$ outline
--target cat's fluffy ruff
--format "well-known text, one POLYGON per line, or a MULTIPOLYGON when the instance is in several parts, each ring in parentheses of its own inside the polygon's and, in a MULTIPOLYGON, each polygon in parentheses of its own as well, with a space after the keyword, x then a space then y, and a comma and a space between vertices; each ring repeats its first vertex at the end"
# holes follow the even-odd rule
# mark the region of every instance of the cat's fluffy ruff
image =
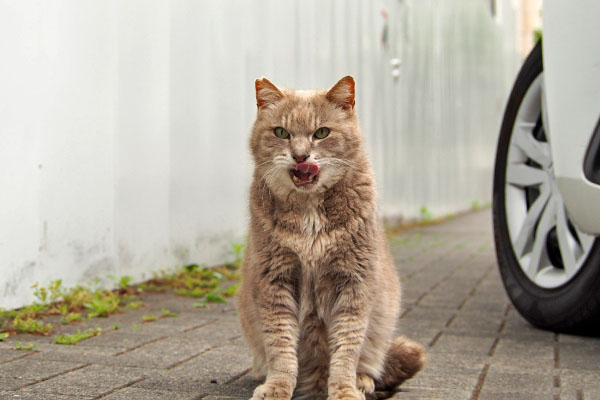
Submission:
POLYGON ((278 89, 265 78, 256 81, 258 114, 249 143, 256 166, 250 192, 250 227, 238 307, 244 334, 253 352, 255 375, 267 377, 265 383, 256 388, 253 399, 289 399, 294 391, 301 395, 327 392, 330 399, 364 399, 364 392, 396 386, 419 371, 425 363, 423 346, 405 338, 392 338, 399 312, 400 288, 396 273, 377 219, 374 179, 363 149, 361 135, 354 109, 354 80, 346 76, 330 90, 303 92, 278 89), (296 164, 298 154, 308 157, 305 161, 318 165, 318 180, 307 188, 294 186, 290 172, 296 164), (330 128, 329 136, 318 140, 312 135, 321 127, 330 128), (275 137, 273 130, 280 126, 290 133, 289 138, 275 137))

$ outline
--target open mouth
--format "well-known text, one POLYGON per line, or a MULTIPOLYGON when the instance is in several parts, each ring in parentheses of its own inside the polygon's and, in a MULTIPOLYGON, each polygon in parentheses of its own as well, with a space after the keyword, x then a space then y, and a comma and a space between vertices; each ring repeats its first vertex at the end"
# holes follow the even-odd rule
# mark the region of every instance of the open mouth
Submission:
POLYGON ((290 175, 294 184, 298 187, 302 187, 307 188, 315 184, 318 180, 318 175, 319 169, 318 165, 311 163, 306 163, 298 163, 294 169, 290 170, 290 175))

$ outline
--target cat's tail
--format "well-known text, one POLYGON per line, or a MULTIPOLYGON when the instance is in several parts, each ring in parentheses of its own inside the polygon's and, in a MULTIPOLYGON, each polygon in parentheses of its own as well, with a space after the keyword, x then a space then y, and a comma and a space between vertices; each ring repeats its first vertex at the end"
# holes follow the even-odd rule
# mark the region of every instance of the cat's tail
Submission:
POLYGON ((402 336, 394 339, 387 353, 384 366, 384 371, 380 379, 376 381, 376 390, 389 390, 395 388, 406 380, 412 377, 423 368, 426 362, 425 352, 425 348, 419 343, 402 336))

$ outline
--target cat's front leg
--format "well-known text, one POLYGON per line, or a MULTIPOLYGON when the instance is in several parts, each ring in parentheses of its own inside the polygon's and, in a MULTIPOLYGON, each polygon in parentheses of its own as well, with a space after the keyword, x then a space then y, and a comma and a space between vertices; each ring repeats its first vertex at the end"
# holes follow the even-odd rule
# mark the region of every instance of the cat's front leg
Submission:
POLYGON ((365 394, 357 388, 357 367, 368 324, 368 305, 371 300, 363 282, 355 282, 345 281, 344 287, 340 291, 331 312, 331 323, 329 329, 329 343, 331 351, 331 357, 329 369, 328 392, 328 400, 365 400, 365 394))
POLYGON ((263 341, 265 348, 267 364, 267 375, 265 383, 255 389, 252 400, 290 399, 296 385, 298 370, 297 348, 298 338, 298 306, 294 296, 294 283, 290 271, 293 267, 287 264, 282 267, 273 267, 268 269, 260 283, 257 300, 263 329, 263 341))

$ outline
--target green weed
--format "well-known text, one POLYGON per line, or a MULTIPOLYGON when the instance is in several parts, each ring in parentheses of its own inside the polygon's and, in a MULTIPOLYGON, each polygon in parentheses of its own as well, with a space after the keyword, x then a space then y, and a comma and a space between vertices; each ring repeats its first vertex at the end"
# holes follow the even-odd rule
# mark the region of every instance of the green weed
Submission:
POLYGON ((235 296, 239 288, 239 282, 236 283, 228 287, 223 291, 223 295, 226 297, 230 297, 235 296))
POLYGON ((432 213, 428 210, 426 206, 422 206, 420 209, 420 220, 423 221, 429 221, 433 219, 433 217, 432 213))
POLYGON ((130 276, 122 276, 121 278, 117 278, 117 277, 113 275, 109 275, 108 278, 110 278, 115 284, 119 289, 126 291, 130 289, 133 278, 130 276))
POLYGON ((101 333, 101 328, 96 328, 95 330, 89 329, 86 331, 82 332, 79 330, 74 334, 70 334, 59 336, 55 336, 54 343, 58 344, 69 345, 74 345, 79 342, 88 338, 100 335, 101 333))
POLYGON ((68 324, 75 321, 79 321, 82 319, 82 315, 79 313, 78 313, 71 312, 66 314, 62 317, 61 322, 63 324, 68 324))
POLYGON ((91 302, 83 304, 88 311, 89 315, 93 317, 106 317, 111 314, 117 311, 119 307, 120 300, 118 294, 107 290, 100 292, 96 292, 91 302))
POLYGON ((205 307, 207 303, 226 303, 227 301, 225 297, 221 294, 215 291, 208 293, 197 301, 194 304, 195 307, 203 308, 205 307))
POLYGON ((244 251, 246 244, 242 242, 238 243, 232 242, 231 245, 234 257, 234 261, 228 264, 228 266, 236 268, 240 267, 243 260, 244 252, 244 251))
POLYGON ((45 335, 49 333, 52 329, 52 325, 48 324, 44 324, 43 322, 33 319, 29 318, 23 319, 18 316, 13 320, 12 327, 17 333, 27 333, 45 335))
POLYGON ((1 334, 0 332, 0 342, 4 340, 5 339, 7 339, 10 335, 10 334, 6 332, 2 332, 1 334))
POLYGON ((163 317, 178 317, 178 314, 171 311, 165 308, 161 308, 161 313, 163 317))
POLYGON ((142 318, 144 322, 153 322, 159 319, 154 315, 150 314, 151 315, 143 315, 142 318))
POLYGON ((23 342, 17 341, 16 343, 15 350, 25 350, 29 351, 34 350, 39 350, 39 346, 32 343, 26 344, 21 343, 23 342))
POLYGON ((134 309, 138 309, 142 307, 144 303, 141 301, 131 301, 127 303, 126 307, 129 308, 134 309))

